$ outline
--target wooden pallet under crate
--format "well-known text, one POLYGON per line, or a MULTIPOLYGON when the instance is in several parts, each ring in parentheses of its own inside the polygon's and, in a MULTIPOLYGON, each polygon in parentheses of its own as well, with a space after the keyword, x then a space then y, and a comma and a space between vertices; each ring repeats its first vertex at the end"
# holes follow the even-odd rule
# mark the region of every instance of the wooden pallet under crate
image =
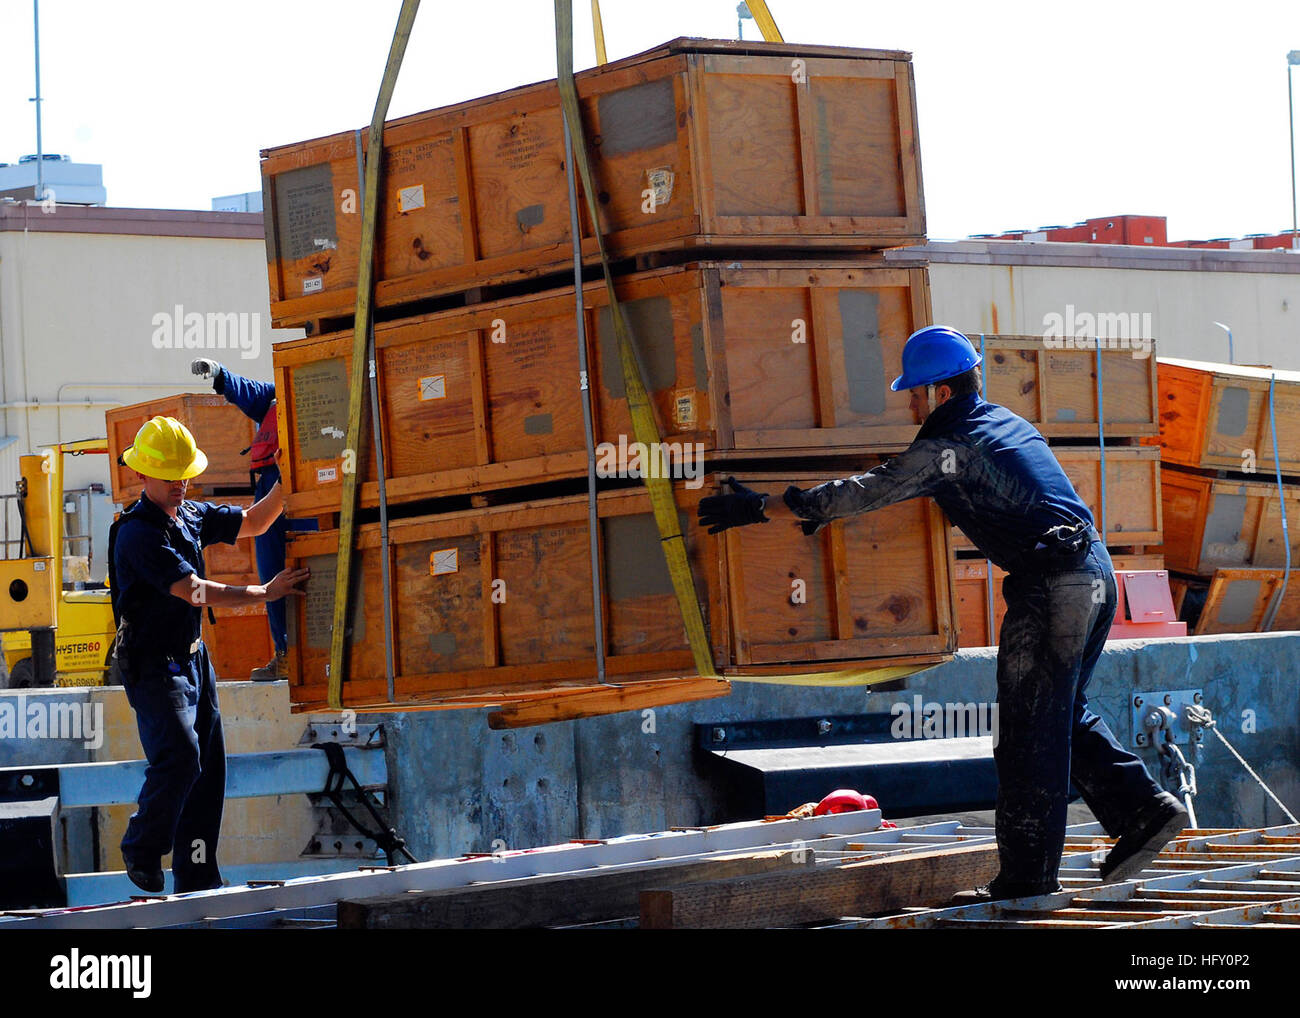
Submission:
MULTIPOLYGON (((600 223, 613 258, 691 247, 757 245, 797 248, 878 249, 923 239, 925 228, 911 62, 907 53, 834 47, 678 39, 646 52, 581 72, 576 79, 601 204, 600 223)), ((377 225, 375 300, 380 307, 563 271, 573 262, 559 91, 554 80, 391 121, 384 128, 383 206, 377 225)), ((280 328, 353 313, 362 217, 355 212, 358 178, 354 131, 263 151, 262 171, 272 318, 280 328)), ((597 255, 590 217, 583 207, 584 257, 597 255)))
MULTIPOLYGON (((909 334, 930 321, 926 270, 863 258, 850 263, 701 263, 633 274, 618 284, 665 440, 757 456, 835 453, 849 448, 903 449, 919 427, 905 392, 890 392, 889 381, 901 372, 901 351, 909 334)), ((586 475, 587 463, 580 396, 577 328, 572 288, 378 325, 374 335, 390 504, 586 475)), ((283 475, 291 515, 338 509, 342 483, 345 413, 353 334, 344 332, 278 344, 274 349, 283 475)), ((583 288, 597 443, 634 444, 605 287, 595 282, 583 288)), ((359 458, 362 506, 378 504, 378 486, 369 442, 359 458)))
POLYGON ((1187 467, 1241 472, 1253 469, 1270 476, 1276 469, 1269 409, 1270 376, 1276 375, 1273 403, 1282 474, 1300 475, 1300 372, 1164 358, 1159 359, 1160 443, 1164 462, 1187 467))
MULTIPOLYGON (((1136 546, 1158 545, 1162 539, 1161 474, 1158 449, 1146 446, 1108 447, 1105 452, 1107 487, 1106 533, 1102 537, 1107 545, 1136 546)), ((1101 450, 1090 447, 1053 446, 1052 450, 1080 497, 1091 510, 1099 534, 1102 528, 1101 502, 1101 450)), ((954 547, 960 550, 973 549, 973 544, 954 526, 954 547)))
MULTIPOLYGON (((1165 530, 1165 556, 1171 570, 1208 577, 1220 568, 1264 567, 1268 568, 1284 566, 1286 554, 1282 536, 1282 519, 1277 486, 1267 480, 1250 481, 1217 478, 1166 467, 1161 470, 1161 492, 1165 530)), ((1292 560, 1300 565, 1300 484, 1284 484, 1292 560)))
POLYGON ((110 409, 105 413, 113 501, 125 507, 138 498, 144 486, 134 471, 118 462, 120 455, 131 447, 140 428, 155 416, 173 417, 186 426, 208 459, 207 469, 190 483, 188 498, 221 500, 214 490, 229 488, 251 491, 249 457, 243 452, 252 445, 255 424, 221 394, 183 393, 161 399, 110 409))
MULTIPOLYGON (((913 500, 834 524, 810 539, 790 524, 766 524, 708 536, 694 522, 699 498, 718 490, 711 476, 701 489, 674 483, 698 595, 709 627, 716 667, 725 674, 822 671, 873 661, 878 666, 940 663, 956 649, 949 548, 941 515, 930 500, 913 500)), ((397 704, 431 704, 479 692, 543 691, 576 682, 589 685, 595 674, 587 499, 580 496, 394 521, 390 525, 397 704)), ((639 486, 599 495, 608 674, 611 682, 692 675, 694 670, 645 490, 639 486)), ((338 534, 291 533, 288 564, 312 569, 306 597, 290 602, 290 695, 296 709, 316 708, 326 700, 338 534)), ((362 526, 354 566, 355 597, 344 703, 349 706, 380 705, 386 698, 378 526, 362 526)), ((806 487, 832 478, 818 474, 740 475, 759 490, 780 493, 791 482, 806 487)))

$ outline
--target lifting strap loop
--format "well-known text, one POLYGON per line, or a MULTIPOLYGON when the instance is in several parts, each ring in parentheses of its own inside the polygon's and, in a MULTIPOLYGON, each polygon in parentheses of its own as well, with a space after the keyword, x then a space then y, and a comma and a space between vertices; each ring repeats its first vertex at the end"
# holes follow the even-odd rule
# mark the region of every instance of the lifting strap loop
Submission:
POLYGON ((337 743, 316 743, 311 747, 325 752, 330 769, 322 792, 362 837, 374 841, 385 854, 389 866, 395 865, 394 858, 398 852, 411 863, 419 862, 409 851, 404 840, 397 835, 395 829, 386 827, 373 805, 371 796, 361 786, 347 765, 343 746, 337 743), (364 805, 378 826, 375 830, 367 829, 342 802, 345 781, 349 781, 360 802, 364 805))
MULTIPOLYGON (((617 342, 628 407, 636 440, 650 450, 662 448, 661 435, 648 397, 624 312, 616 294, 603 233, 598 221, 599 208, 573 76, 573 29, 571 0, 555 0, 557 76, 564 117, 572 135, 575 164, 592 218, 608 296, 611 318, 617 342)), ((711 677, 717 674, 685 547, 670 479, 651 469, 643 471, 643 482, 648 490, 667 565, 698 675, 711 677)), ((572 243, 580 247, 582 238, 575 236, 572 243)))

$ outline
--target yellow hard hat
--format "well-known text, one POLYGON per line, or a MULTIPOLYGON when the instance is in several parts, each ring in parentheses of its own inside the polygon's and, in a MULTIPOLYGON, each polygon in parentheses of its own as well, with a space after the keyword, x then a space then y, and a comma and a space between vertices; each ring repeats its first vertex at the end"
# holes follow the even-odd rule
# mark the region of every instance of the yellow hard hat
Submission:
POLYGON ((141 427, 135 437, 132 447, 123 453, 122 460, 129 467, 147 476, 164 480, 180 480, 194 478, 207 468, 207 457, 197 446, 191 433, 185 425, 173 418, 160 416, 153 418, 141 427))

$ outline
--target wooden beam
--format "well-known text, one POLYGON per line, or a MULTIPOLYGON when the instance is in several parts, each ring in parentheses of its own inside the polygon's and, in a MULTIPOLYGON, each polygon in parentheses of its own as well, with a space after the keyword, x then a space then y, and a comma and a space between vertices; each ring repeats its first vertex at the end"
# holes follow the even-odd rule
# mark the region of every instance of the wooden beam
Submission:
POLYGON ((577 694, 553 696, 543 695, 534 700, 509 705, 489 715, 489 727, 495 730, 522 727, 725 696, 730 695, 730 682, 709 676, 700 678, 636 682, 621 686, 611 686, 577 694))
POLYGON ((518 929, 599 921, 637 915, 640 891, 652 886, 674 885, 788 871, 799 865, 805 873, 813 861, 813 851, 793 852, 780 850, 650 865, 638 863, 603 870, 515 879, 436 891, 341 901, 338 907, 339 929, 518 929))
POLYGON ((728 879, 665 889, 649 889, 641 893, 641 929, 714 928, 773 928, 895 911, 909 906, 942 905, 957 891, 984 885, 998 873, 998 851, 995 845, 971 845, 817 869, 728 879))

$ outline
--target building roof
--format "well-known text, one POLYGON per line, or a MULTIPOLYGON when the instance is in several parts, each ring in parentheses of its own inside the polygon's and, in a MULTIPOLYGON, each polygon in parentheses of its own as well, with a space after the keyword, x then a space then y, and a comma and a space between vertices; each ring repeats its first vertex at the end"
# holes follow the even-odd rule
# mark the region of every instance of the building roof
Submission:
POLYGON ((47 213, 39 202, 0 202, 0 232, 33 232, 136 235, 140 236, 264 240, 262 213, 215 212, 191 210, 147 209, 66 205, 56 205, 47 213))

